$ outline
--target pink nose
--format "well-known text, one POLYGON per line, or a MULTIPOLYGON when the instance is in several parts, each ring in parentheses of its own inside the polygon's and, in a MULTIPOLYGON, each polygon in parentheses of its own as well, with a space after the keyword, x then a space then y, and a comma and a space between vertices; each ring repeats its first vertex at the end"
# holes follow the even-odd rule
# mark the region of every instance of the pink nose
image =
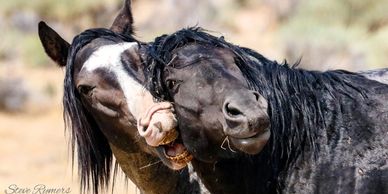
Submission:
POLYGON ((162 103, 157 103, 150 107, 143 117, 138 118, 137 126, 140 136, 144 137, 148 145, 156 147, 160 145, 164 140, 167 135, 171 130, 175 130, 176 125, 176 121, 175 117, 173 113, 173 107, 171 103, 165 102, 160 102, 162 103))

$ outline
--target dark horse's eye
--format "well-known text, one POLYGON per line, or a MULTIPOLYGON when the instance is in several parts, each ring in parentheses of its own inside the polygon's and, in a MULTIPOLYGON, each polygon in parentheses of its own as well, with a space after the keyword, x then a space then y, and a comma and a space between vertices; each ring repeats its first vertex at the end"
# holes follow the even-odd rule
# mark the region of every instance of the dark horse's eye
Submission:
POLYGON ((167 84, 168 89, 173 89, 176 83, 176 81, 172 80, 167 80, 166 84, 167 84))
POLYGON ((167 80, 166 83, 167 88, 171 91, 171 90, 175 90, 177 88, 178 82, 174 80, 167 80))
POLYGON ((77 87, 79 88, 78 89, 81 94, 86 95, 90 95, 92 90, 95 88, 92 86, 85 85, 81 85, 77 87))

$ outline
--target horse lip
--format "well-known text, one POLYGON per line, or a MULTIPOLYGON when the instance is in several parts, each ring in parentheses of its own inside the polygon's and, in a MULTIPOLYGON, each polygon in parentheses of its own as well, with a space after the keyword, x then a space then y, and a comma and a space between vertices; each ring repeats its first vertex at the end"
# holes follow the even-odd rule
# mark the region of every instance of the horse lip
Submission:
MULTIPOLYGON (((167 155, 165 146, 176 143, 176 142, 179 138, 179 132, 176 130, 172 130, 176 132, 171 132, 169 136, 169 138, 164 139, 164 142, 155 148, 162 154, 158 156, 165 158, 162 160, 166 160, 168 161, 166 165, 170 168, 174 170, 179 170, 187 166, 188 163, 193 159, 193 155, 185 148, 184 152, 176 156, 171 157, 167 155)), ((183 143, 179 143, 182 144, 184 147, 183 143)))
POLYGON ((167 160, 169 164, 166 164, 168 167, 174 170, 179 170, 187 166, 189 162, 193 159, 193 155, 188 152, 188 150, 186 150, 182 153, 179 155, 172 157, 167 155, 166 151, 164 146, 162 145, 163 146, 158 146, 158 148, 163 154, 162 158, 163 157, 167 160))
POLYGON ((264 147, 268 141, 271 133, 269 129, 269 128, 266 129, 261 131, 252 136, 244 138, 238 138, 231 136, 230 137, 233 147, 234 147, 243 152, 249 154, 254 155, 260 153, 260 152, 264 147))
POLYGON ((164 150, 163 150, 165 157, 171 161, 172 162, 182 164, 186 164, 190 162, 193 158, 193 156, 186 150, 182 153, 179 155, 172 157, 167 155, 166 151, 164 150))
MULTIPOLYGON (((153 115, 154 114, 158 112, 169 111, 174 112, 173 105, 172 107, 171 103, 165 102, 160 102, 162 103, 157 103, 151 106, 147 111, 144 116, 139 117, 137 120, 137 128, 139 133, 142 137, 146 137, 150 135, 151 131, 149 130, 148 129, 151 119, 153 115)), ((158 127, 160 129, 161 127, 162 126, 158 127)))
MULTIPOLYGON (((230 137, 236 139, 246 139, 259 137, 261 135, 269 131, 270 129, 269 125, 268 127, 264 129, 260 129, 252 131, 251 133, 245 134, 242 135, 238 133, 234 134, 230 134, 226 133, 225 134, 230 137)), ((245 130, 241 130, 239 131, 243 131, 247 130, 247 131, 250 129, 243 129, 245 130)))
POLYGON ((186 162, 187 163, 181 162, 177 162, 173 161, 167 157, 166 156, 165 151, 163 146, 160 146, 156 147, 157 152, 159 152, 158 156, 160 157, 162 162, 168 167, 173 170, 178 170, 182 169, 186 167, 190 161, 186 162))
POLYGON ((255 138, 260 136, 270 131, 270 127, 268 127, 264 129, 259 131, 260 132, 255 133, 257 134, 250 137, 247 138, 255 138))
POLYGON ((161 141, 158 146, 168 145, 168 144, 172 143, 177 139, 179 134, 177 130, 175 129, 171 129, 173 130, 168 131, 164 137, 161 141))

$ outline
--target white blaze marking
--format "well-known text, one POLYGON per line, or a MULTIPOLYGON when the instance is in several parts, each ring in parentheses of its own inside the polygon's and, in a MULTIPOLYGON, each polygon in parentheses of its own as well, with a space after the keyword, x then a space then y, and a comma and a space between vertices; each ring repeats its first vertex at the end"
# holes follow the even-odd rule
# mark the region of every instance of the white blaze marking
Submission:
POLYGON ((139 106, 141 106, 141 100, 147 100, 143 97, 146 95, 144 87, 128 74, 123 67, 121 60, 121 55, 125 50, 132 49, 137 49, 138 45, 139 44, 131 42, 131 43, 125 42, 127 43, 118 43, 118 44, 102 46, 94 52, 84 64, 81 70, 85 70, 91 72, 99 68, 104 68, 111 72, 115 74, 118 82, 123 92, 126 99, 129 111, 136 119, 140 116, 141 111, 139 106))

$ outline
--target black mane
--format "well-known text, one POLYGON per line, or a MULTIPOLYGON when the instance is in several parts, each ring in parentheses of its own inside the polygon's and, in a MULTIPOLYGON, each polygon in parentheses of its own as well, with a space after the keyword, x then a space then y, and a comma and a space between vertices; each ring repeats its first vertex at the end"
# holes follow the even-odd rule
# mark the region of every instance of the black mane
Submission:
POLYGON ((269 101, 269 114, 271 122, 271 139, 261 155, 266 155, 272 158, 271 162, 273 174, 278 175, 281 171, 286 170, 305 149, 315 150, 317 133, 327 128, 329 117, 326 113, 331 111, 340 109, 340 101, 345 98, 354 101, 366 99, 368 88, 361 84, 369 81, 362 76, 354 73, 341 70, 322 72, 302 70, 295 67, 298 65, 279 64, 275 61, 270 61, 263 56, 250 49, 234 45, 225 41, 223 37, 215 37, 198 28, 188 28, 169 35, 164 35, 155 39, 155 42, 148 47, 149 56, 147 66, 147 86, 152 94, 159 100, 172 100, 166 87, 162 81, 162 73, 165 66, 172 60, 175 49, 191 43, 209 45, 228 49, 234 53, 237 66, 243 73, 250 88, 259 92, 269 101))
POLYGON ((108 186, 111 175, 112 165, 112 153, 107 140, 91 114, 86 109, 75 86, 73 78, 74 72, 74 64, 77 52, 96 38, 102 38, 116 42, 120 42, 124 41, 131 42, 137 41, 133 38, 125 35, 115 33, 107 29, 99 28, 95 29, 90 29, 83 32, 75 37, 72 42, 67 59, 66 72, 64 83, 64 95, 63 99, 64 113, 63 112, 66 129, 69 129, 71 145, 72 159, 74 165, 74 152, 77 151, 78 165, 78 172, 81 178, 81 191, 84 192, 93 189, 93 193, 98 193, 100 188, 105 188, 108 186))

